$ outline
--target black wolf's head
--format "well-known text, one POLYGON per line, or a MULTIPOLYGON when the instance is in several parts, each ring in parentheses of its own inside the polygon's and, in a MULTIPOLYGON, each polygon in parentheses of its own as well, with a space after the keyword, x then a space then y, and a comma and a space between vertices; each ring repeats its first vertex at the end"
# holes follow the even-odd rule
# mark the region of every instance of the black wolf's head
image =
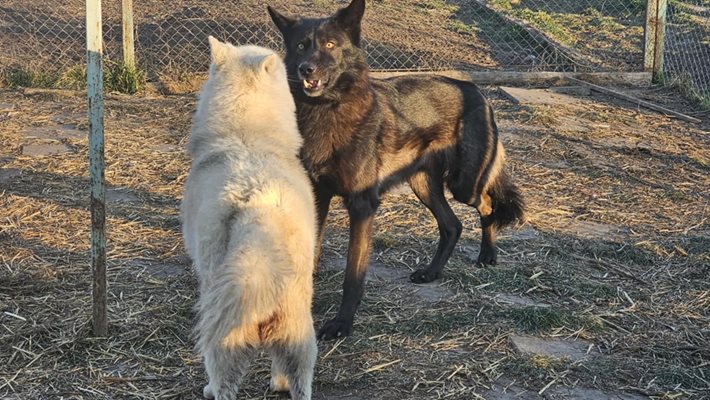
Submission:
POLYGON ((316 19, 288 16, 278 12, 269 6, 268 11, 273 21, 283 36, 286 52, 285 61, 294 96, 302 98, 304 94, 312 98, 338 99, 340 93, 345 90, 367 70, 367 66, 364 53, 360 47, 361 23, 365 8, 365 0, 353 0, 348 6, 339 10, 329 17, 316 19))

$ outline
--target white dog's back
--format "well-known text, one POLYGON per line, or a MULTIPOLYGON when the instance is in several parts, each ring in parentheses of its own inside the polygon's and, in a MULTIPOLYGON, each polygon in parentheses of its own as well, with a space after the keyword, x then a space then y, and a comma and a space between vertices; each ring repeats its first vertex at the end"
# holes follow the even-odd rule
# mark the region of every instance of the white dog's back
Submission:
POLYGON ((316 232, 314 201, 310 182, 298 158, 301 141, 295 118, 295 107, 287 85, 285 69, 281 60, 270 50, 253 46, 236 47, 210 39, 212 62, 209 79, 203 86, 187 149, 193 159, 181 207, 185 245, 194 263, 200 282, 198 337, 197 349, 203 354, 210 383, 205 389, 205 396, 226 399, 234 398, 250 357, 250 349, 262 344, 273 354, 272 388, 285 391, 289 386, 293 399, 309 399, 316 348, 311 313, 313 258, 316 232))

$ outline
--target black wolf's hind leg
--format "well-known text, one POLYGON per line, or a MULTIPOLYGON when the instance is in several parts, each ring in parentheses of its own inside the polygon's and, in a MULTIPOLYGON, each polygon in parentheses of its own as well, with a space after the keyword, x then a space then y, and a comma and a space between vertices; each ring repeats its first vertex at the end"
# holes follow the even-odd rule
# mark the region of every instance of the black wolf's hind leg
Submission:
POLYGON ((489 195, 486 193, 481 196, 479 203, 476 207, 480 215, 482 233, 481 246, 477 262, 478 264, 487 265, 493 265, 497 263, 496 233, 497 229, 492 213, 492 201, 489 195))
POLYGON ((444 188, 441 175, 434 175, 427 171, 422 171, 415 174, 408 180, 413 191, 423 204, 429 209, 436 219, 438 226, 440 237, 436 252, 428 268, 415 271, 410 277, 411 281, 415 283, 423 283, 430 282, 440 277, 444 266, 452 253, 462 231, 462 225, 450 207, 444 195, 444 188))

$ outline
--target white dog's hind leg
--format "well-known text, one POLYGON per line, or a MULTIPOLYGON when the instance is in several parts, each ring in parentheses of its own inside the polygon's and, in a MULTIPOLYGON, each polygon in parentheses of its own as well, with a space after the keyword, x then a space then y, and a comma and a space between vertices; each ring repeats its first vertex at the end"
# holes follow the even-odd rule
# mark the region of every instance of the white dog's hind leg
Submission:
POLYGON ((246 373, 249 366, 253 351, 248 348, 240 348, 228 349, 220 346, 211 348, 205 355, 204 360, 206 369, 209 379, 209 384, 204 387, 203 394, 208 399, 213 398, 217 400, 233 400, 237 399, 237 394, 243 378, 246 373))
POLYGON ((286 374, 286 366, 282 365, 281 358, 276 354, 272 350, 272 364, 271 369, 270 390, 274 392, 289 392, 289 387, 288 378, 286 374))
POLYGON ((281 379, 285 374, 288 384, 286 385, 291 395, 291 400, 310 400, 312 391, 311 387, 312 383, 317 354, 317 345, 314 331, 312 334, 305 338, 303 342, 295 343, 283 343, 274 344, 272 350, 273 357, 272 370, 272 388, 277 387, 283 383, 281 379))
POLYGON ((209 383, 203 387, 203 397, 211 400, 215 398, 213 391, 209 383))

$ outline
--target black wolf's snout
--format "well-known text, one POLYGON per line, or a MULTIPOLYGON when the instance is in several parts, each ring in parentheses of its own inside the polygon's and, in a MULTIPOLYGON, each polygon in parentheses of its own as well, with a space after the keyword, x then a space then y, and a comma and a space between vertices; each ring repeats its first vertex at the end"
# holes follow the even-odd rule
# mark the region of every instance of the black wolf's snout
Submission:
POLYGON ((315 73, 317 68, 313 63, 309 62, 304 62, 300 64, 298 68, 299 72, 304 79, 306 79, 310 77, 315 73))

